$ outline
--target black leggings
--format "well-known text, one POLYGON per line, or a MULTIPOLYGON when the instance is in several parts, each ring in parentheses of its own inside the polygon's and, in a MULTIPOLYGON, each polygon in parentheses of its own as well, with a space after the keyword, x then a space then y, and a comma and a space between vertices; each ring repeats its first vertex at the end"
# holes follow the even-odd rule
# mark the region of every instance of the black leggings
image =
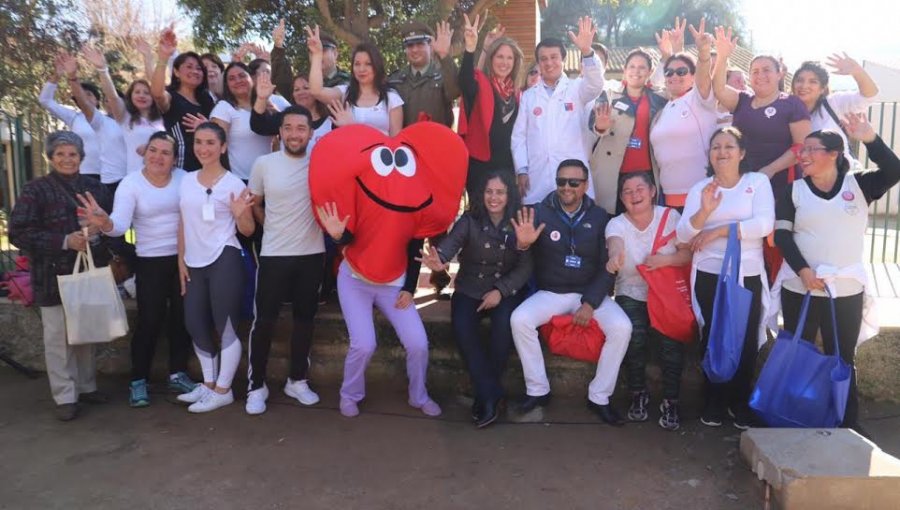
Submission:
MULTIPOLYGON (((761 317, 761 308, 762 276, 748 276, 743 279, 743 286, 753 294, 744 340, 744 344, 737 371, 731 381, 724 383, 713 383, 706 378, 706 407, 722 410, 726 407, 747 409, 751 390, 758 350, 758 333, 761 317)), ((700 306, 704 322, 702 334, 702 346, 704 353, 708 344, 714 301, 719 275, 697 271, 695 285, 695 294, 700 306)))
MULTIPOLYGON (((851 366, 851 376, 850 387, 843 427, 854 427, 858 422, 858 400, 854 360, 857 341, 861 329, 864 294, 860 293, 855 295, 835 298, 835 306, 838 342, 841 358, 851 366)), ((812 296, 806 321, 800 338, 814 342, 817 334, 821 331, 825 354, 834 355, 833 332, 830 308, 827 297, 812 296)), ((784 329, 792 332, 796 330, 804 295, 782 288, 781 298, 784 323, 784 329)))
POLYGON ((158 257, 138 257, 135 269, 138 311, 137 324, 131 342, 132 372, 132 381, 148 379, 157 341, 165 322, 169 341, 169 374, 186 371, 191 351, 191 342, 184 323, 184 311, 179 282, 177 255, 158 257))
POLYGON ((319 291, 323 276, 324 253, 303 256, 259 256, 256 286, 254 322, 250 333, 248 377, 251 391, 262 387, 265 381, 266 368, 274 330, 282 304, 286 301, 292 302, 293 326, 291 340, 291 356, 290 377, 293 381, 307 379, 308 359, 313 333, 313 321, 318 305, 319 291))
POLYGON ((240 319, 241 301, 244 287, 243 274, 243 264, 241 250, 231 246, 226 246, 218 258, 210 265, 200 268, 189 268, 190 279, 187 283, 187 291, 184 297, 185 323, 197 349, 209 356, 214 356, 219 349, 225 349, 230 341, 238 341, 235 330, 240 319), (218 346, 213 336, 213 330, 221 339, 222 345, 218 346))

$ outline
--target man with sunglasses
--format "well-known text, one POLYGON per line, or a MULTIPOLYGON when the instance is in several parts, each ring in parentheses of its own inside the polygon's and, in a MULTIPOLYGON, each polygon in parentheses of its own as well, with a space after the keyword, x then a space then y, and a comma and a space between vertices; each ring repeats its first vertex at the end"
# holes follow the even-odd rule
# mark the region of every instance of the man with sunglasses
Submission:
POLYGON ((557 315, 573 314, 573 323, 585 327, 593 317, 606 337, 595 375, 588 388, 588 407, 609 425, 620 426, 625 422, 609 401, 614 390, 620 366, 625 355, 632 331, 632 324, 627 315, 609 296, 615 278, 606 270, 607 256, 605 229, 610 216, 587 195, 589 170, 580 159, 566 159, 557 166, 555 182, 557 189, 533 207, 522 208, 514 222, 518 250, 533 250, 534 270, 538 291, 522 303, 512 314, 511 321, 514 343, 522 364, 526 387, 526 395, 519 408, 523 413, 549 403, 551 395, 537 328, 557 315))

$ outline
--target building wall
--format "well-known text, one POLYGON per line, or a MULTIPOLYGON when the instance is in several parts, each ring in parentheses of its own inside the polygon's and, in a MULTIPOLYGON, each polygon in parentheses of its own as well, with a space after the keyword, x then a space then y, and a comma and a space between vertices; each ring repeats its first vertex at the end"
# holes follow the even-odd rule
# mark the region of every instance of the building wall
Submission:
POLYGON ((518 43, 524 54, 526 62, 530 64, 534 59, 534 48, 540 38, 540 14, 537 0, 508 0, 504 6, 492 8, 492 15, 496 17, 499 23, 506 27, 506 35, 518 43))

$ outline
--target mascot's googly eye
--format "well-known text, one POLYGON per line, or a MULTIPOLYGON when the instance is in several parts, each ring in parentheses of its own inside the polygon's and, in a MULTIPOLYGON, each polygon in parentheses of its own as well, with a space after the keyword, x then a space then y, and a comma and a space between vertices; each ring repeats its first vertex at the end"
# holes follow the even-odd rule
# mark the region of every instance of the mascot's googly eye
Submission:
POLYGON ((394 160, 394 164, 398 172, 407 177, 411 177, 415 175, 416 169, 416 161, 413 153, 411 149, 407 147, 400 147, 395 151, 393 156, 394 160))
POLYGON ((394 156, 391 150, 384 146, 379 146, 374 149, 371 154, 371 164, 376 173, 382 176, 388 176, 394 168, 394 156))

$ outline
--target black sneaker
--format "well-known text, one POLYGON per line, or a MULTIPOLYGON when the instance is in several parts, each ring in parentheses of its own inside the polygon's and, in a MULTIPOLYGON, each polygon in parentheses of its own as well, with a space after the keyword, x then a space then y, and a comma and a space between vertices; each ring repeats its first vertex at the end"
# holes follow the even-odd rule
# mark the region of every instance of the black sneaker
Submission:
POLYGON ((749 408, 742 406, 728 407, 728 415, 732 418, 734 427, 740 430, 748 430, 753 424, 753 417, 749 408))
POLYGON ((664 399, 660 406, 661 417, 658 422, 661 427, 672 432, 680 428, 680 420, 677 400, 664 399))
POLYGON ((637 422, 643 422, 649 419, 648 407, 649 403, 649 393, 645 390, 632 393, 632 402, 627 413, 628 421, 637 422))
POLYGON ((721 408, 709 405, 707 405, 702 414, 700 420, 702 424, 711 427, 719 427, 722 425, 724 418, 724 414, 721 408))

